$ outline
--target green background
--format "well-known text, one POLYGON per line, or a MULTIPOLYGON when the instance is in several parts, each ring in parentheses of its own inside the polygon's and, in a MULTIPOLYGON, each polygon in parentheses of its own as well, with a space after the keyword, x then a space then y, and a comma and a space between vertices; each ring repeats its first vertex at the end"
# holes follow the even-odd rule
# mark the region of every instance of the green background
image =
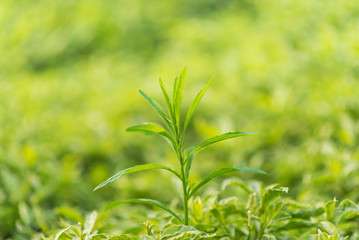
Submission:
MULTIPOLYGON (((0 238, 27 239, 41 232, 49 234, 58 228, 62 218, 78 221, 88 212, 100 209, 111 201, 133 197, 151 197, 168 202, 177 198, 176 190, 181 191, 167 173, 145 172, 125 177, 106 188, 93 192, 94 187, 121 169, 138 164, 153 162, 176 166, 175 156, 164 144, 164 140, 124 132, 128 126, 142 122, 160 120, 138 92, 139 88, 163 104, 157 77, 162 77, 168 89, 175 78, 186 65, 188 70, 184 90, 184 110, 188 107, 195 95, 211 77, 216 76, 189 127, 187 147, 226 130, 261 131, 257 135, 245 137, 216 145, 201 153, 194 164, 193 182, 215 169, 241 164, 262 169, 268 172, 269 176, 238 174, 242 179, 256 179, 269 184, 275 183, 289 187, 288 195, 300 201, 311 202, 347 197, 359 201, 358 147, 359 137, 359 5, 354 1, 302 1, 245 0, 155 1, 127 0, 115 1, 1 0, 0 8, 0 238)), ((126 219, 130 214, 126 207, 114 212, 105 225, 110 229, 120 219, 126 219)), ((207 192, 218 188, 219 180, 208 185, 207 192)), ((138 219, 132 219, 129 224, 138 225, 138 219)))

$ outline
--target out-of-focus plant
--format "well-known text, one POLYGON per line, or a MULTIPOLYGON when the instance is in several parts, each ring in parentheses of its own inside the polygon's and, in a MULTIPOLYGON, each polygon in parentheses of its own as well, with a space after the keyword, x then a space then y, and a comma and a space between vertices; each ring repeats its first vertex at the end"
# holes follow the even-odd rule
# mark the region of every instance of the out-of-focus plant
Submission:
POLYGON ((189 211, 188 204, 191 199, 198 190, 207 183, 216 177, 223 174, 232 172, 243 171, 266 174, 264 171, 254 168, 250 168, 240 165, 229 168, 223 168, 211 173, 201 181, 199 183, 190 185, 189 180, 191 167, 195 154, 204 148, 214 143, 229 139, 247 135, 255 134, 257 132, 228 132, 208 139, 196 146, 184 148, 184 137, 189 123, 196 108, 210 84, 212 80, 198 93, 191 105, 184 120, 181 119, 181 111, 182 93, 184 82, 186 75, 186 67, 178 77, 177 76, 174 82, 172 103, 161 78, 160 84, 166 103, 168 114, 166 114, 160 104, 155 101, 142 91, 139 90, 141 94, 154 108, 162 119, 165 126, 153 123, 146 123, 130 127, 126 131, 136 132, 149 135, 158 135, 164 137, 176 153, 179 165, 179 169, 175 170, 167 166, 160 164, 149 164, 139 165, 120 171, 96 187, 94 190, 101 188, 127 174, 152 169, 163 169, 168 171, 175 175, 182 183, 182 191, 184 219, 159 201, 151 199, 134 199, 116 202, 110 205, 109 208, 125 203, 143 203, 152 205, 163 209, 168 212, 183 224, 188 226, 189 222, 189 211))

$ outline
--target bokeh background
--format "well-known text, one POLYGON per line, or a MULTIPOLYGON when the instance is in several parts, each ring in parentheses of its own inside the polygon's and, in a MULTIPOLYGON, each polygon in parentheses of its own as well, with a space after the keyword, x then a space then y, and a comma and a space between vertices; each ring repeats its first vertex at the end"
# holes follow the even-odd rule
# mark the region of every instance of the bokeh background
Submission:
MULTIPOLYGON (((213 75, 214 79, 189 128, 188 146, 224 131, 237 130, 262 132, 253 136, 241 138, 216 145, 200 153, 193 167, 193 181, 218 168, 241 164, 262 169, 270 174, 266 177, 249 174, 238 174, 243 180, 254 179, 269 184, 277 183, 290 189, 288 195, 299 201, 312 202, 347 197, 357 202, 359 198, 359 80, 359 6, 356 1, 336 1, 210 0, 188 1, 131 0, 109 1, 88 0, 68 1, 53 0, 49 1, 1 0, 0 8, 0 239, 29 239, 39 233, 49 234, 60 226, 61 219, 79 221, 89 212, 102 209, 108 202, 131 197, 151 197, 169 202, 176 198, 178 187, 166 173, 146 172, 125 177, 106 188, 93 192, 95 186, 121 169, 138 164, 156 162, 176 166, 174 154, 166 147, 162 139, 137 135, 125 132, 126 127, 143 122, 160 120, 149 105, 138 93, 139 88, 163 103, 158 82, 159 77, 163 78, 167 88, 171 88, 174 78, 187 65, 188 71, 184 89, 184 111, 197 93, 213 75)), ((131 211, 129 205, 104 218, 104 227, 117 226, 120 219, 128 219, 131 211)), ((222 183, 220 179, 208 185, 207 191, 214 191, 222 183)), ((130 221, 138 225, 137 218, 130 221)))

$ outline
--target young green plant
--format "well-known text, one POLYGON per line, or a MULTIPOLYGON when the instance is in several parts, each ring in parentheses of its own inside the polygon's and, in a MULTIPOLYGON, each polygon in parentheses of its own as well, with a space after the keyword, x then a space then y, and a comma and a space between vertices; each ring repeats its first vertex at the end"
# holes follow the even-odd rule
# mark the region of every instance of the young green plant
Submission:
POLYGON ((266 174, 264 171, 254 168, 250 168, 240 165, 232 167, 220 169, 211 173, 200 182, 193 186, 189 186, 190 171, 195 154, 206 147, 214 143, 219 142, 224 140, 257 133, 258 132, 228 132, 208 139, 196 146, 184 148, 184 137, 190 121, 195 110, 213 79, 211 79, 207 84, 196 96, 189 109, 184 120, 181 119, 181 111, 182 93, 184 82, 186 75, 186 67, 179 76, 175 78, 173 89, 173 96, 171 101, 167 91, 161 79, 159 81, 164 97, 168 113, 166 114, 160 104, 139 89, 140 94, 148 101, 163 120, 164 126, 153 123, 146 123, 130 127, 126 131, 136 132, 148 135, 158 135, 164 137, 175 151, 178 161, 180 167, 176 170, 161 164, 149 164, 139 165, 120 171, 96 187, 94 191, 116 180, 122 176, 130 173, 153 169, 162 169, 171 172, 175 177, 179 179, 182 185, 183 201, 183 217, 179 215, 158 201, 150 199, 132 199, 113 203, 107 208, 111 208, 124 203, 143 203, 152 205, 163 209, 172 215, 185 225, 189 225, 189 214, 188 203, 195 193, 204 185, 216 177, 222 174, 239 171, 243 171, 266 174))

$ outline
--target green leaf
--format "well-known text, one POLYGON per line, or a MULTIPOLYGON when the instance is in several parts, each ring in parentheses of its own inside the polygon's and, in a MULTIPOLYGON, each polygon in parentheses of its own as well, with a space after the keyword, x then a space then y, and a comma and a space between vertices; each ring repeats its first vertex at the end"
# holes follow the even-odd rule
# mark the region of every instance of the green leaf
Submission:
POLYGON ((54 240, 58 240, 61 235, 66 231, 69 229, 70 229, 70 227, 66 227, 68 228, 63 229, 55 235, 54 240))
POLYGON ((82 227, 81 223, 78 223, 78 226, 68 225, 68 226, 73 232, 73 233, 80 238, 82 235, 82 231, 81 233, 82 227))
POLYGON ((203 205, 199 196, 197 196, 192 206, 193 215, 195 219, 201 221, 203 216, 203 205))
POLYGON ((106 240, 104 239, 108 240, 110 239, 108 239, 106 234, 92 234, 90 238, 92 240, 106 240))
POLYGON ((346 210, 340 217, 338 223, 341 223, 347 221, 347 220, 355 218, 359 216, 359 212, 354 210, 346 210))
POLYGON ((288 188, 286 187, 279 187, 277 188, 273 188, 267 189, 263 196, 262 205, 262 210, 263 210, 275 199, 283 194, 288 192, 288 188))
POLYGON ((336 229, 335 225, 328 221, 325 221, 321 222, 321 223, 324 229, 328 234, 333 235, 337 235, 338 233, 337 229, 336 229))
POLYGON ((161 233, 161 235, 160 239, 163 240, 196 240, 209 239, 213 239, 215 235, 216 234, 208 235, 207 233, 203 232, 200 231, 195 228, 190 226, 176 225, 171 225, 161 233))
POLYGON ((175 145, 175 142, 172 136, 163 128, 153 123, 143 123, 145 124, 141 124, 130 127, 125 130, 131 132, 136 132, 148 135, 152 135, 155 134, 160 135, 164 137, 169 140, 172 144, 173 145, 175 145))
POLYGON ((324 213, 324 208, 322 207, 317 207, 319 208, 309 209, 305 209, 297 210, 293 212, 288 212, 292 218, 296 218, 309 219, 309 218, 318 216, 324 213))
POLYGON ((176 75, 173 88, 173 105, 174 105, 176 98, 177 90, 179 82, 179 79, 176 75))
POLYGON ((180 178, 179 174, 177 172, 170 168, 166 166, 159 164, 145 164, 143 165, 137 165, 133 167, 128 168, 120 171, 108 179, 97 186, 94 190, 95 191, 100 188, 113 182, 122 176, 131 173, 136 172, 153 169, 163 169, 169 171, 174 174, 179 178, 180 178))
POLYGON ((173 101, 174 111, 174 115, 176 116, 177 128, 178 132, 181 132, 179 131, 180 121, 180 116, 181 108, 182 94, 184 82, 186 75, 186 68, 184 68, 180 75, 179 79, 177 78, 175 82, 174 89, 173 101))
POLYGON ((182 219, 175 213, 163 204, 158 201, 151 199, 128 199, 130 200, 118 201, 112 203, 105 208, 105 210, 108 210, 120 205, 127 203, 142 203, 147 204, 158 207, 166 211, 183 223, 182 219))
POLYGON ((314 222, 305 220, 297 219, 293 219, 283 226, 278 228, 277 231, 289 230, 294 229, 299 229, 306 228, 319 227, 319 224, 318 224, 314 222))
POLYGON ((84 224, 84 233, 88 233, 90 234, 95 224, 97 216, 97 212, 95 211, 93 211, 90 215, 86 217, 86 220, 84 224))
POLYGON ((337 200, 335 199, 333 200, 332 200, 326 203, 325 208, 326 218, 329 222, 331 220, 334 213, 335 208, 337 200))
POLYGON ((138 238, 139 237, 130 235, 122 234, 114 234, 105 239, 110 240, 138 240, 138 238))
POLYGON ((324 232, 324 234, 319 228, 318 230, 318 238, 316 239, 321 240, 330 240, 331 238, 328 234, 324 232))
POLYGON ((188 111, 185 119, 184 126, 182 134, 182 136, 184 135, 189 123, 194 112, 198 105, 205 93, 211 83, 213 79, 213 77, 202 90, 197 94, 188 111))
POLYGON ((215 136, 206 140, 200 144, 189 154, 187 158, 191 157, 192 155, 211 144, 225 140, 242 136, 255 134, 260 132, 229 132, 219 135, 215 136))
POLYGON ((161 77, 159 80, 160 84, 165 100, 170 117, 175 129, 172 129, 176 131, 177 127, 176 126, 176 118, 174 112, 174 110, 171 104, 170 99, 168 95, 167 91, 163 83, 161 77))
POLYGON ((339 208, 342 210, 349 210, 347 209, 359 211, 359 208, 357 204, 351 200, 349 199, 345 199, 339 204, 339 208))
POLYGON ((212 173, 206 177, 196 186, 192 189, 189 195, 189 198, 200 188, 207 183, 216 177, 223 174, 232 172, 241 171, 251 172, 263 174, 267 174, 267 173, 261 170, 254 168, 249 168, 241 165, 230 168, 223 168, 216 171, 212 173))
POLYGON ((152 105, 159 114, 163 120, 168 126, 171 130, 173 128, 173 124, 164 112, 160 104, 156 102, 156 101, 152 99, 142 91, 140 90, 139 89, 140 94, 152 105))
POLYGON ((269 205, 271 206, 266 210, 264 215, 261 216, 263 216, 262 219, 266 227, 269 226, 270 222, 276 217, 283 205, 283 201, 275 200, 277 201, 271 202, 273 203, 269 205))

